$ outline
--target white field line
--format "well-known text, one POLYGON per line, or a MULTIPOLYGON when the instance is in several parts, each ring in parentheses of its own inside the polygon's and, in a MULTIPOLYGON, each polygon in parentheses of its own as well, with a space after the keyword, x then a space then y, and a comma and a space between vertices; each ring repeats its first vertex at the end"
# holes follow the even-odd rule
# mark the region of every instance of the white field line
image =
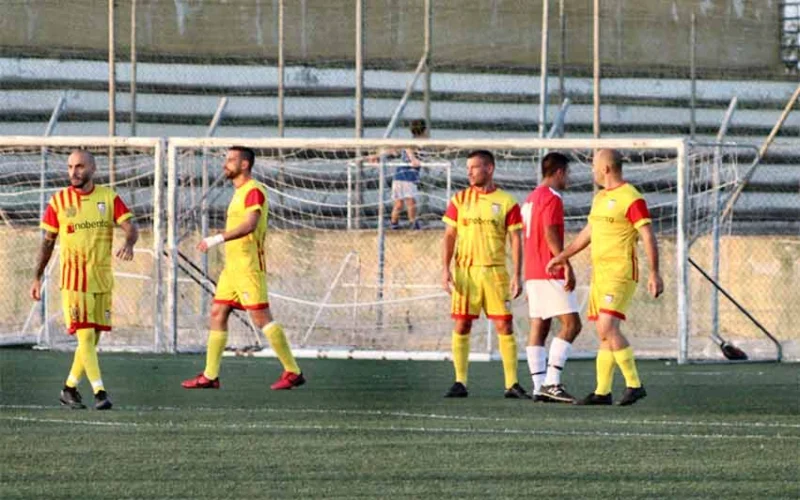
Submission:
POLYGON ((553 436, 568 437, 646 438, 665 439, 709 439, 713 440, 748 439, 759 439, 800 440, 800 436, 733 435, 725 434, 688 434, 592 431, 569 430, 565 431, 514 429, 483 429, 448 427, 362 426, 356 425, 301 425, 260 423, 230 424, 195 423, 191 424, 170 422, 158 423, 114 421, 80 420, 28 417, 0 417, 1 420, 35 423, 42 423, 104 427, 156 429, 185 429, 190 430, 197 429, 230 430, 238 432, 244 430, 305 431, 376 432, 418 433, 425 434, 464 434, 497 435, 553 436))
MULTIPOLYGON (((233 408, 191 407, 149 406, 125 406, 124 410, 140 412, 169 412, 180 411, 203 412, 222 412, 311 414, 353 416, 367 416, 461 421, 468 422, 513 422, 524 418, 502 417, 487 417, 452 415, 429 413, 416 413, 400 411, 366 410, 290 408, 233 408)), ((634 426, 714 427, 752 429, 800 429, 800 423, 751 422, 692 421, 686 420, 618 419, 620 418, 598 419, 595 413, 589 423, 634 426)), ((0 405, 0 410, 12 409, 35 410, 47 410, 62 409, 59 405, 0 405)), ((551 422, 580 424, 587 423, 587 419, 556 416, 548 418, 536 417, 538 422, 551 422)))

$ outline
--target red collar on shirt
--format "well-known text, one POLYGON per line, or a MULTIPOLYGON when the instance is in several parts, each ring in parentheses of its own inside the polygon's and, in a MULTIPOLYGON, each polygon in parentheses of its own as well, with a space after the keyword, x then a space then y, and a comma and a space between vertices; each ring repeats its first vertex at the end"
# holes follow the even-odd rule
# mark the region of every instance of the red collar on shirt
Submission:
POLYGON ((478 189, 474 187, 471 187, 471 189, 475 190, 478 195, 487 195, 492 193, 497 190, 497 186, 493 186, 492 189, 489 190, 484 192, 478 191, 478 189))
POLYGON ((80 190, 70 185, 68 188, 71 191, 81 196, 86 196, 91 195, 94 191, 97 185, 93 184, 92 188, 90 191, 86 192, 80 190))

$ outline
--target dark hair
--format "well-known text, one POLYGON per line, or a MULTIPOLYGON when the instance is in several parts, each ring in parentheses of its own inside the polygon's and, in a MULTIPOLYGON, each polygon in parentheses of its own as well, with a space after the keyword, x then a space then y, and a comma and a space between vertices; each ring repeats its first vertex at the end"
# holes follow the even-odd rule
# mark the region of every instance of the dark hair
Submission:
POLYGON ((568 167, 569 161, 567 157, 561 153, 551 152, 544 156, 541 162, 541 172, 543 178, 549 177, 555 174, 560 170, 566 170, 568 167))
POLYGON ((490 151, 486 150, 475 150, 468 153, 467 159, 470 159, 474 157, 480 157, 483 161, 488 163, 494 166, 495 164, 495 157, 490 151))
POLYGON ((229 148, 230 151, 238 151, 242 160, 248 161, 250 170, 252 171, 255 161, 255 155, 254 151, 250 148, 242 146, 234 146, 229 148))
POLYGON ((419 119, 413 120, 410 124, 410 129, 412 136, 417 137, 421 136, 425 133, 427 129, 427 125, 425 121, 426 120, 419 119))

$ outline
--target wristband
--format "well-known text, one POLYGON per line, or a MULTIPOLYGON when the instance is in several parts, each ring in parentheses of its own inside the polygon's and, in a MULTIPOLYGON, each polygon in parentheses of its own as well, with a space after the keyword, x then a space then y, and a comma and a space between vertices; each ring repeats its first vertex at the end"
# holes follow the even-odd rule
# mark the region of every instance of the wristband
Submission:
POLYGON ((223 234, 218 234, 213 236, 208 237, 203 240, 206 244, 209 249, 225 242, 223 234))

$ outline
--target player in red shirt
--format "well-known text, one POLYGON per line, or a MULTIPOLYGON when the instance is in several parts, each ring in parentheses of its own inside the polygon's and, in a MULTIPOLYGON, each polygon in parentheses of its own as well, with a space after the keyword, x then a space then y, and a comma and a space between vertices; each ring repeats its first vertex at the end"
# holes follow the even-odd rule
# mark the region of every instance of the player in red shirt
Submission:
POLYGON ((528 363, 534 387, 533 392, 535 401, 574 402, 574 398, 566 391, 561 383, 561 373, 571 350, 572 343, 582 328, 578 312, 578 303, 575 293, 575 276, 570 263, 552 273, 545 272, 548 262, 563 250, 564 234, 564 211, 561 193, 568 185, 568 159, 560 153, 548 153, 541 162, 542 181, 528 196, 522 208, 524 252, 524 279, 529 308, 530 332, 527 354, 528 363), (551 340, 549 358, 544 345, 554 317, 558 318, 561 328, 557 336, 551 340))

